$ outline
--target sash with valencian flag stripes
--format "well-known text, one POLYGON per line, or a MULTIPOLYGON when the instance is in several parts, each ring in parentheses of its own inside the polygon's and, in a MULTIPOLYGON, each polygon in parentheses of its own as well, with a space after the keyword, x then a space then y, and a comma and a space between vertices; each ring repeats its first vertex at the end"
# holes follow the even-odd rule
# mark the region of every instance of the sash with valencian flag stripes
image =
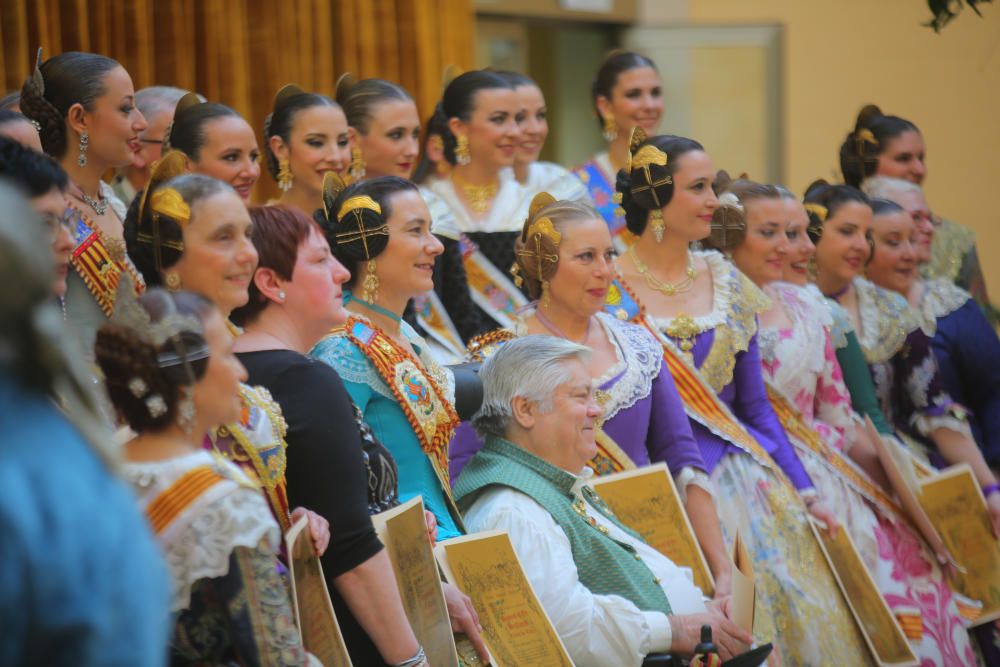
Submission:
POLYGON ((671 340, 649 321, 644 309, 625 283, 619 278, 614 281, 608 293, 605 309, 616 318, 631 321, 647 328, 661 344, 666 364, 671 374, 688 416, 716 435, 738 447, 750 455, 759 463, 779 473, 779 478, 787 480, 764 449, 731 412, 693 366, 684 358, 671 340))
POLYGON ((97 229, 82 211, 74 206, 69 206, 67 210, 70 231, 74 242, 74 248, 71 255, 71 263, 74 269, 78 273, 106 317, 110 318, 113 314, 116 294, 123 272, 127 271, 131 276, 137 295, 143 291, 145 284, 141 277, 128 260, 123 251, 120 258, 113 257, 97 229))
POLYGON ((461 516, 454 502, 448 476, 448 446, 459 421, 458 415, 438 384, 410 354, 377 326, 352 314, 344 325, 331 329, 329 336, 343 335, 358 347, 372 363, 397 400, 421 446, 430 461, 452 510, 457 523, 461 526, 461 516))

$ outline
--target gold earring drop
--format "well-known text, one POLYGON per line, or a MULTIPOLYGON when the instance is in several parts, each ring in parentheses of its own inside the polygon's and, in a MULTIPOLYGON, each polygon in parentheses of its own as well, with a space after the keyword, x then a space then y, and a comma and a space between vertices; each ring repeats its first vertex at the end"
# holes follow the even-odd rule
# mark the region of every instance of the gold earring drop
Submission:
POLYGON ((181 288, 181 279, 177 273, 170 272, 165 274, 164 281, 169 292, 178 292, 181 288))
POLYGON ((468 165, 471 161, 468 137, 465 135, 459 135, 456 140, 455 157, 457 164, 462 165, 468 165))
POLYGON ((363 157, 362 150, 358 147, 353 147, 351 150, 351 162, 347 172, 354 182, 359 181, 365 177, 366 173, 366 163, 363 157))
POLYGON ((289 161, 286 159, 279 159, 279 168, 277 177, 278 187, 284 192, 289 191, 292 187, 294 177, 290 170, 289 161))
POLYGON ((362 286, 362 299, 370 303, 375 303, 378 298, 379 280, 376 271, 376 263, 374 259, 367 261, 367 271, 362 286))
POLYGON ((658 244, 662 242, 665 229, 665 224, 662 216, 662 212, 658 209, 655 209, 650 212, 650 223, 654 237, 658 244))
POLYGON ((606 141, 610 142, 616 139, 618 135, 618 128, 615 120, 612 115, 608 114, 608 115, 603 116, 603 135, 606 141))

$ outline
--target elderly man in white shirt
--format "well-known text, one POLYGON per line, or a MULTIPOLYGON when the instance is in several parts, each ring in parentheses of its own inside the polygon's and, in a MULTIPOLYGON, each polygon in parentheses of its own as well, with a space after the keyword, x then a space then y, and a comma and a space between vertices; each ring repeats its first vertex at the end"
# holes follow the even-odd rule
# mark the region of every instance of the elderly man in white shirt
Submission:
POLYGON ((487 442, 456 479, 454 491, 469 531, 506 530, 536 592, 576 665, 641 665, 647 654, 665 652, 689 656, 700 641, 700 626, 709 624, 723 659, 743 652, 753 638, 731 621, 718 603, 707 601, 693 582, 690 570, 676 565, 615 519, 610 510, 586 483, 592 472, 585 465, 597 452, 593 428, 601 412, 594 398, 593 380, 585 365, 590 349, 554 336, 523 336, 506 344, 481 371, 485 397, 473 423, 487 442))

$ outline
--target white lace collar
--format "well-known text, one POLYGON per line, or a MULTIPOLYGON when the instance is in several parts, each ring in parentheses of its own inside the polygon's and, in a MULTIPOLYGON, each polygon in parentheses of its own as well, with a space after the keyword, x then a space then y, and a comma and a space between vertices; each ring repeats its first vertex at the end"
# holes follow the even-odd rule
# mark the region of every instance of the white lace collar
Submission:
POLYGON ((169 498, 175 484, 186 474, 198 468, 207 467, 221 479, 206 487, 160 530, 156 536, 165 557, 172 581, 171 614, 189 607, 192 588, 197 581, 222 576, 228 572, 230 554, 238 547, 257 548, 264 540, 276 556, 280 545, 280 530, 259 487, 233 464, 220 456, 201 450, 190 454, 162 461, 122 464, 123 477, 132 485, 141 509, 147 515, 157 502, 169 498))
MULTIPOLYGON (((607 420, 650 395, 653 381, 661 371, 663 355, 661 346, 654 336, 643 327, 619 320, 604 312, 599 312, 596 316, 599 324, 614 348, 617 361, 595 380, 595 386, 600 387, 618 378, 611 386, 600 390, 600 401, 603 412, 602 419, 607 420)), ((528 334, 525 320, 534 310, 530 310, 523 313, 512 329, 514 335, 520 337, 528 334)))
POLYGON ((526 191, 515 179, 512 170, 502 170, 499 176, 499 189, 491 209, 485 217, 473 220, 459 197, 450 178, 437 179, 427 183, 426 188, 438 196, 450 210, 453 215, 449 220, 435 220, 436 232, 450 238, 457 238, 460 233, 521 231, 531 197, 525 197, 526 191))
POLYGON ((857 276, 853 281, 857 300, 860 326, 856 333, 868 363, 873 364, 888 361, 903 345, 907 336, 917 328, 916 318, 906 299, 900 295, 886 290, 863 278, 857 276))
POLYGON ((928 337, 933 337, 936 332, 938 319, 946 316, 963 306, 972 297, 969 293, 945 278, 935 278, 923 280, 923 290, 919 304, 914 310, 921 328, 928 337))
MULTIPOLYGON (((705 261, 711 274, 713 295, 712 309, 709 313, 692 318, 699 331, 706 331, 717 327, 725 323, 732 305, 734 292, 739 292, 738 280, 740 275, 737 269, 720 254, 716 251, 703 251, 691 251, 696 259, 701 258, 705 261)), ((664 329, 673 321, 674 317, 653 318, 658 328, 664 329)))

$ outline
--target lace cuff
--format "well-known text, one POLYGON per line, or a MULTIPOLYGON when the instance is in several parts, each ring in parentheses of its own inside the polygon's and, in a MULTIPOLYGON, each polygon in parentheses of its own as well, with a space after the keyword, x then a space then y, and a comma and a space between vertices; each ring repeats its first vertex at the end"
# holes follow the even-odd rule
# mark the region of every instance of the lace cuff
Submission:
POLYGON ((681 498, 682 503, 686 503, 686 499, 687 489, 689 485, 694 485, 699 487, 706 491, 714 500, 716 497, 716 493, 714 485, 708 475, 704 472, 691 467, 685 466, 674 478, 676 487, 681 498))
POLYGON ((966 416, 948 411, 943 414, 937 415, 930 415, 920 414, 915 416, 912 420, 913 425, 921 435, 929 437, 930 433, 940 428, 944 428, 958 433, 970 439, 974 439, 966 416))

